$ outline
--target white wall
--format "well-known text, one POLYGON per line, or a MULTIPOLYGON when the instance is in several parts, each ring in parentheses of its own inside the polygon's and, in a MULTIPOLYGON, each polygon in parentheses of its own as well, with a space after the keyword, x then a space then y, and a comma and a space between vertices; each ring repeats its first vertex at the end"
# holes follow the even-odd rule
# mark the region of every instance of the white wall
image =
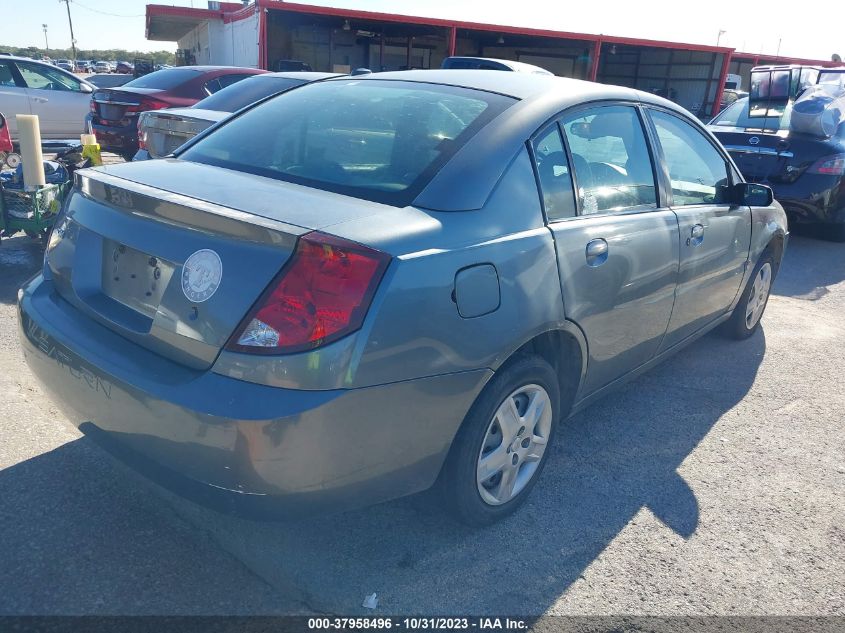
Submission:
POLYGON ((197 65, 228 65, 258 68, 258 14, 256 13, 250 17, 226 24, 221 20, 206 21, 193 29, 177 42, 178 49, 188 49, 195 55, 197 65))
POLYGON ((178 49, 188 49, 195 56, 196 64, 201 65, 213 64, 213 56, 210 38, 210 26, 208 21, 200 24, 189 32, 181 39, 177 43, 178 49))
POLYGON ((259 34, 259 23, 257 11, 250 17, 222 25, 224 48, 228 53, 220 63, 230 65, 257 68, 259 48, 258 44, 259 34))

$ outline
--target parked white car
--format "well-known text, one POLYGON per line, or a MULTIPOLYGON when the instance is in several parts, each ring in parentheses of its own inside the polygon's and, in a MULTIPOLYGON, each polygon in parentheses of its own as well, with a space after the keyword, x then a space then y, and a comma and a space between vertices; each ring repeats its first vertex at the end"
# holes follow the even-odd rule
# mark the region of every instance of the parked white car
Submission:
POLYGON ((90 108, 91 96, 95 88, 92 84, 64 70, 43 62, 12 56, 0 56, 0 111, 6 116, 12 138, 17 139, 16 114, 35 114, 39 116, 42 137, 46 139, 62 139, 75 137, 84 131, 84 120, 90 108))

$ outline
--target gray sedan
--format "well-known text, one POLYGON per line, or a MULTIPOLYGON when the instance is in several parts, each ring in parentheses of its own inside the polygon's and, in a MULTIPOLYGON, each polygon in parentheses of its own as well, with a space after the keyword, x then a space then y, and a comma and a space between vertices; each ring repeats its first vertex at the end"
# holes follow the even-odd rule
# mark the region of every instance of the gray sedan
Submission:
POLYGON ((318 82, 262 102, 188 142, 171 158, 81 171, 49 241, 43 271, 19 293, 21 340, 29 366, 76 425, 111 451, 186 495, 240 512, 307 514, 370 504, 435 487, 457 518, 475 525, 490 523, 517 509, 537 483, 560 421, 718 326, 734 339, 750 337, 758 327, 789 235, 784 214, 767 187, 745 183, 727 153, 699 122, 671 102, 630 89, 524 73, 449 70, 388 73, 318 82))

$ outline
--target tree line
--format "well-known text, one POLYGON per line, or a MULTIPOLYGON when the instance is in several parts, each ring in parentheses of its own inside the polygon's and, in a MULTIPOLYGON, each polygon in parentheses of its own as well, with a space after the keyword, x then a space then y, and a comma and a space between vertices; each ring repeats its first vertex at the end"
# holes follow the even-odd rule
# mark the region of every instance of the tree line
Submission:
MULTIPOLYGON (((175 53, 168 51, 156 51, 152 52, 130 51, 123 49, 78 49, 76 58, 81 60, 112 61, 131 61, 137 58, 152 59, 155 64, 166 64, 175 65, 176 61, 175 53)), ((45 55, 54 60, 59 59, 70 59, 72 55, 72 49, 54 48, 46 49, 34 46, 26 47, 17 47, 0 45, 0 53, 6 53, 38 59, 45 55)))

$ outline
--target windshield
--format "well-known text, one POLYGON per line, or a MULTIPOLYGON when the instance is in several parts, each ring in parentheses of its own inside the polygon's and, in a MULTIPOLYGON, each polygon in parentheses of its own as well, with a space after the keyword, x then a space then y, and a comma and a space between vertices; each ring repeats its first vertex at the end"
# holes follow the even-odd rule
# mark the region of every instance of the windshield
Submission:
POLYGON ((261 99, 303 84, 304 80, 281 77, 270 77, 258 75, 231 85, 200 101, 192 107, 203 109, 226 112, 234 112, 261 99))
POLYGON ((394 81, 349 80, 314 83, 269 100, 241 114, 178 154, 181 159, 247 172, 397 206, 404 206, 410 203, 446 161, 484 125, 515 102, 509 97, 457 87, 394 81))
POLYGON ((194 78, 201 72, 193 69, 177 68, 160 70, 140 77, 125 84, 125 87, 168 90, 173 88, 194 78))
POLYGON ((825 71, 821 72, 818 82, 820 84, 832 85, 837 86, 840 88, 845 88, 845 71, 840 70, 838 71, 825 71))
POLYGON ((749 116, 749 100, 745 98, 734 103, 714 118, 711 125, 769 131, 789 130, 792 104, 772 105, 767 112, 762 112, 758 115, 756 111, 753 116, 749 116))

